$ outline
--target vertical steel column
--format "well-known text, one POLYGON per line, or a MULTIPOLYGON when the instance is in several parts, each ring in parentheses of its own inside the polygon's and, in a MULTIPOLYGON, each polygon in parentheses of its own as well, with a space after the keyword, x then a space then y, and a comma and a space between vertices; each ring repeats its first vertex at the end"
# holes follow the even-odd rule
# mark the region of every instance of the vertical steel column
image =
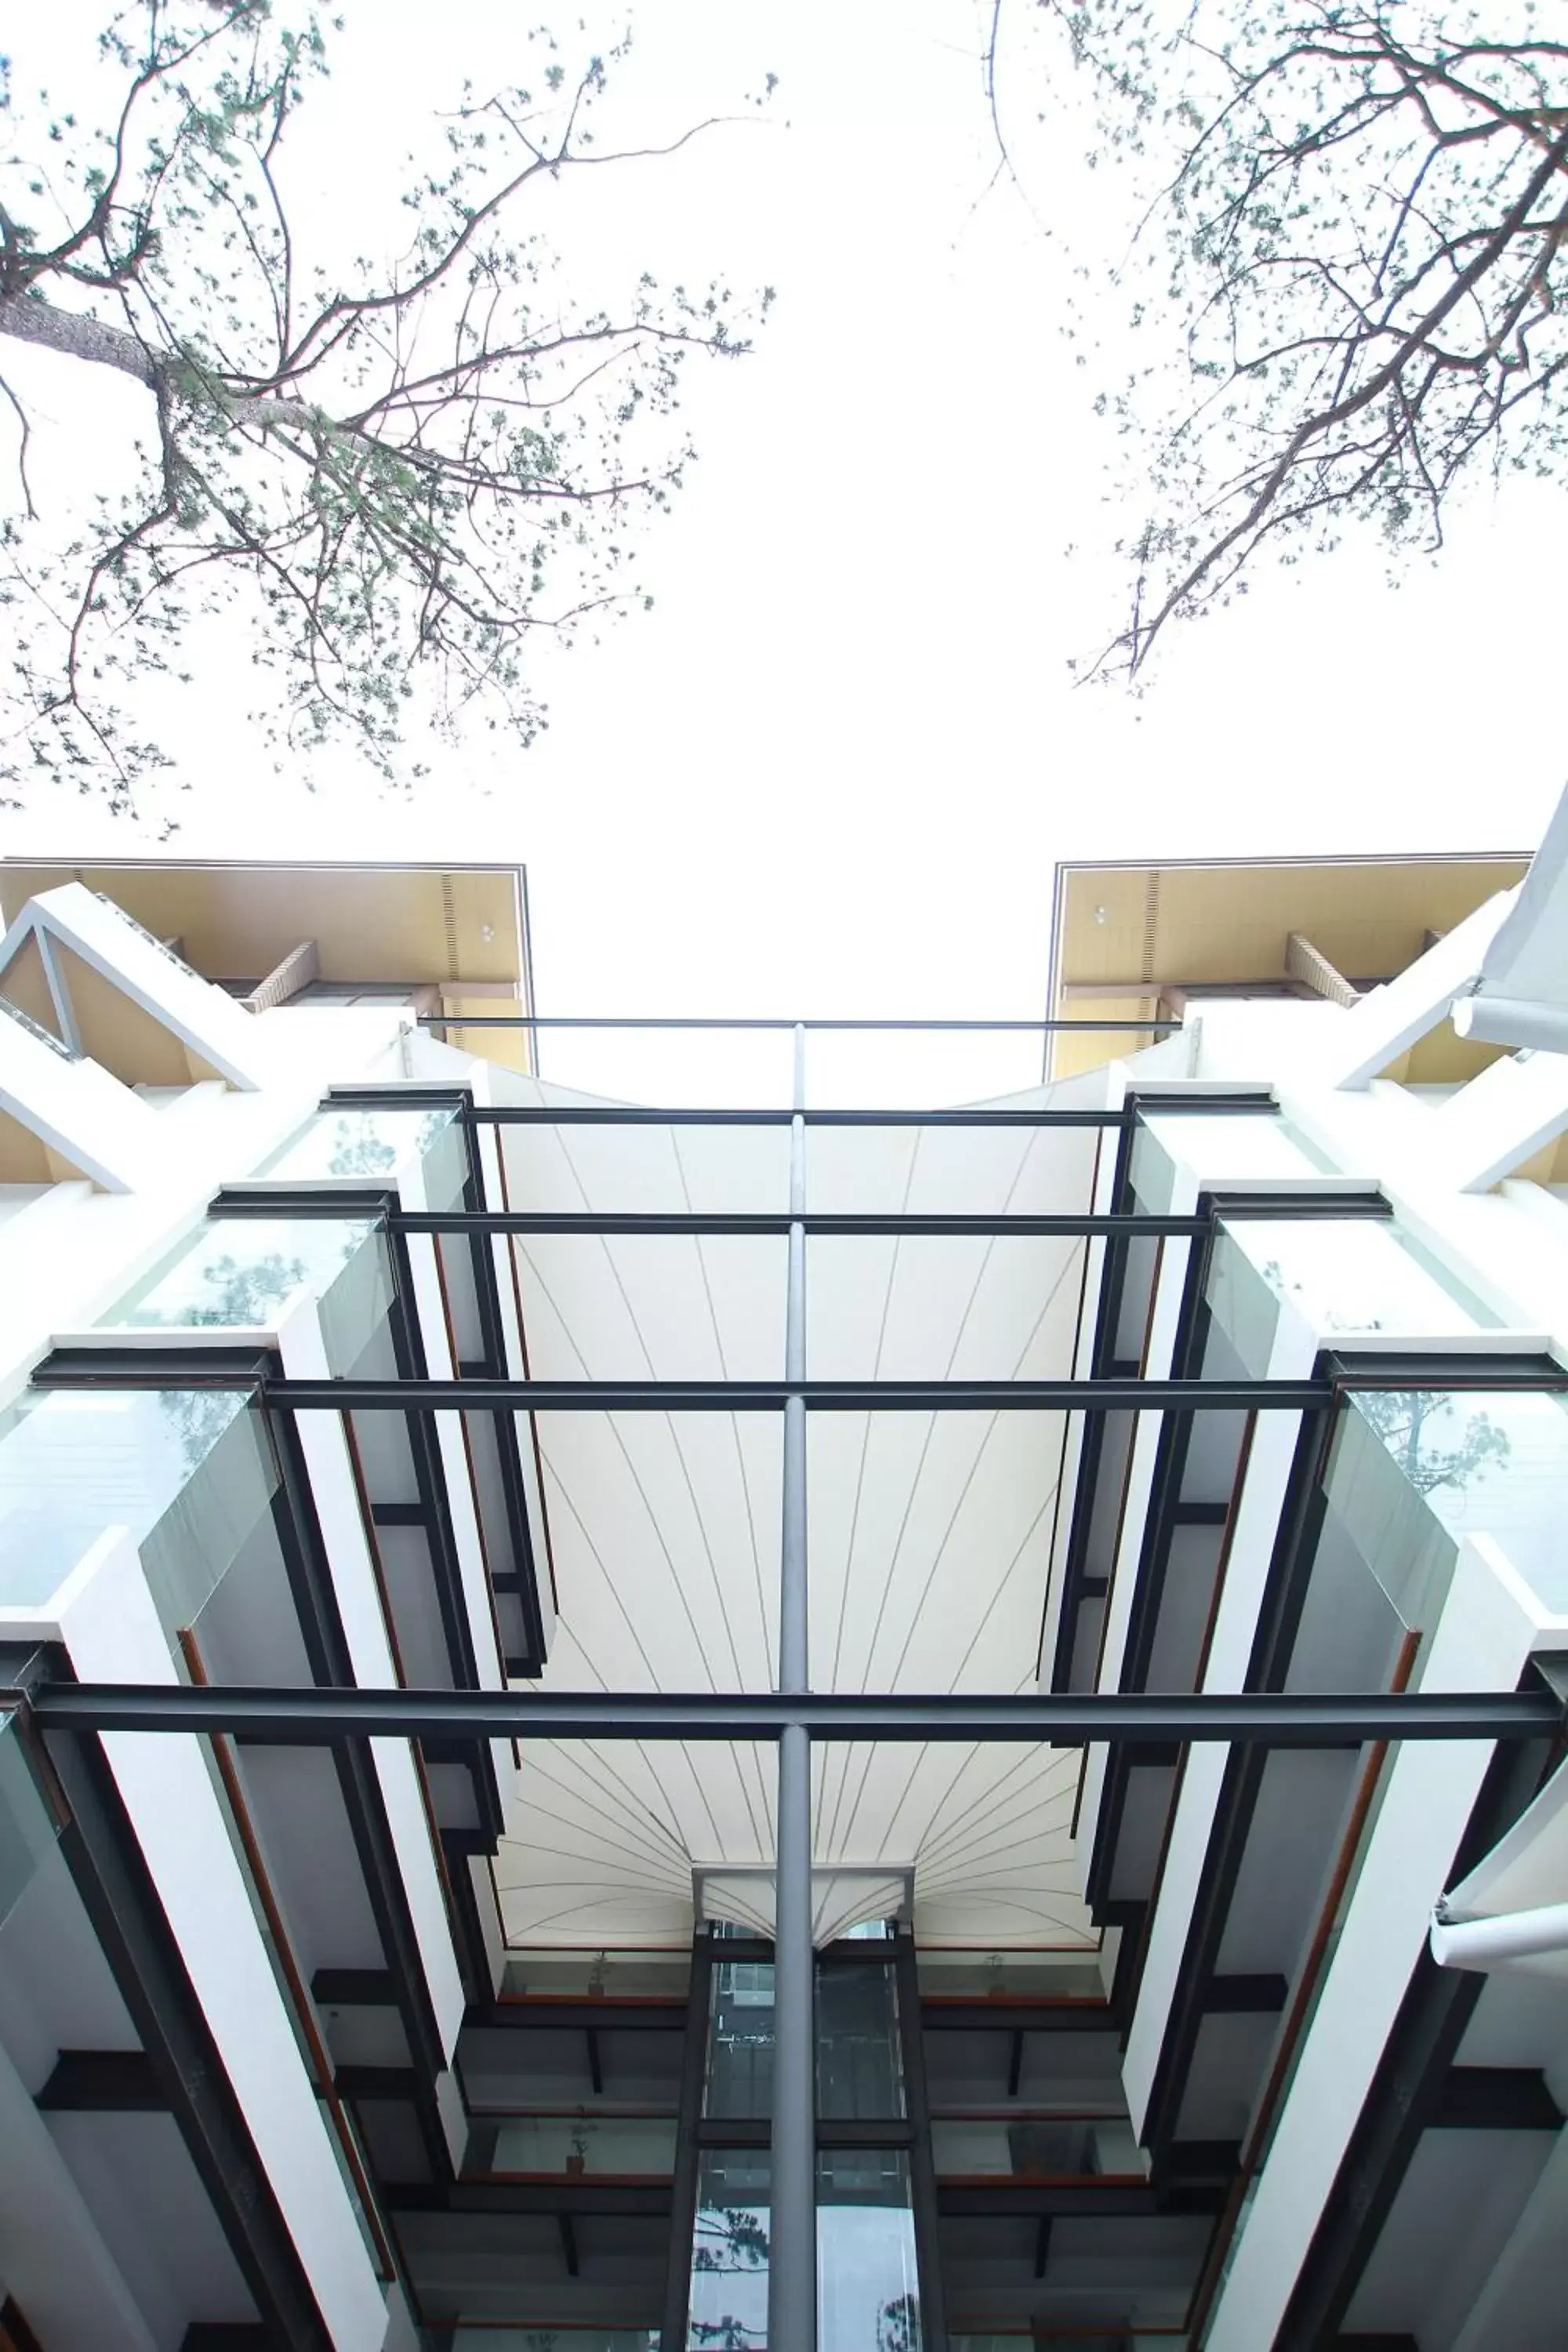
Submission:
MULTIPOLYGON (((810 1744, 804 1726, 786 1727, 779 1741, 775 1896, 774 2058, 772 2132, 772 2219, 769 2283, 769 2352, 815 2352, 816 2335, 815 2040, 810 1744)), ((784 1405, 778 1690, 803 1693, 809 1688, 806 1534, 806 1419, 804 1395, 789 1395, 784 1405)), ((795 1031, 794 1110, 791 1142, 785 1380, 793 1383, 805 1381, 805 1284, 804 1217, 805 1205, 805 1029, 795 1031)))

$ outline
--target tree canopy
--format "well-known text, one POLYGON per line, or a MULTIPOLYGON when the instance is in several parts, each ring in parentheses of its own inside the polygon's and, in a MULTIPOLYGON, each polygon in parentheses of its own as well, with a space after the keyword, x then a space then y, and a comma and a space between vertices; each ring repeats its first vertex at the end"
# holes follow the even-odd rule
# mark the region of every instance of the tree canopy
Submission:
MULTIPOLYGON (((1331 548, 1358 519, 1374 524, 1398 550, 1441 545, 1446 502, 1464 478, 1488 470, 1556 477, 1563 467, 1568 324, 1568 25, 1532 0, 1035 0, 1088 81, 1093 128, 1088 158, 1110 211, 1113 186, 1141 181, 1152 198, 1095 303, 1100 320, 1118 312, 1133 362, 1104 385, 1098 403, 1122 436, 1122 548, 1133 573, 1128 616, 1093 667, 1137 673, 1170 621, 1200 614, 1245 587, 1258 559, 1331 548)), ((996 0, 986 73, 998 139, 1007 87, 996 0)), ((1058 135, 1072 99, 1030 91, 1058 135)))
POLYGON ((734 358, 772 295, 739 305, 721 281, 693 289, 632 270, 618 299, 565 281, 540 226, 539 200, 563 183, 674 152, 705 123, 655 147, 613 148, 596 127, 623 47, 573 66, 546 31, 517 35, 532 86, 463 94, 387 201, 377 250, 351 264, 333 255, 322 208, 290 187, 289 135, 341 29, 287 0, 137 0, 115 14, 80 100, 0 87, 0 435, 9 426, 16 475, 14 509, 0 526, 0 594, 14 650, 0 736, 0 783, 61 772, 123 804, 168 754, 138 709, 138 679, 186 674, 193 622, 232 609, 263 678, 255 718, 270 742, 302 752, 345 737, 387 775, 398 775, 411 704, 450 729, 470 710, 528 742, 543 720, 527 656, 529 634, 647 598, 634 568, 637 518, 668 503, 693 454, 679 404, 688 357, 734 358), (35 400, 24 345, 75 363, 74 388, 128 377, 144 396, 146 421, 125 470, 79 504, 64 530, 35 489, 35 400))

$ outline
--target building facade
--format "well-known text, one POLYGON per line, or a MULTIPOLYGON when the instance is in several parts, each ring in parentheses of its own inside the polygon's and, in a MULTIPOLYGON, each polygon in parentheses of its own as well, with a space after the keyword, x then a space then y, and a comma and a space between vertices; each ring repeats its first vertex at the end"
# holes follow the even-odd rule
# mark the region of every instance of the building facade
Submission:
MULTIPOLYGON (((202 940, 200 892, 182 918, 29 871, 0 959, 37 982, 0 1005, 0 2332, 12 2352, 1081 2352, 1084 2347, 1545 2352, 1561 2342, 1568 1976, 1540 1912, 1568 1894, 1559 1790, 1568 1643, 1568 1057, 1484 1048, 1461 1077, 1424 1076, 1509 904, 1486 894, 1368 989, 1202 995, 1094 1039, 1097 1065, 961 1108, 824 1099, 829 1026, 777 1024, 794 1076, 772 1103, 616 1104, 520 1066, 546 1022, 462 1032, 415 963, 354 996, 268 991, 202 940), (1477 1968, 1468 1923, 1501 1918, 1502 1966, 1477 1968)), ((920 1034, 885 1049, 919 1079, 920 1034)))

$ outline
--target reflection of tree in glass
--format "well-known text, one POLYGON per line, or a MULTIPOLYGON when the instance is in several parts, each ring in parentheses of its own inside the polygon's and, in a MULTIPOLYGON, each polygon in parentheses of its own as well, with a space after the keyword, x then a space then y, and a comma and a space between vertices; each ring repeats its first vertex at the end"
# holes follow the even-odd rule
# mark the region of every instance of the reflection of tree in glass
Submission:
MULTIPOLYGON (((762 2215, 752 2210, 704 2204, 699 2209, 694 2237, 693 2271, 705 2273, 755 2273, 767 2268, 770 2233, 762 2215)), ((714 2352, 755 2352, 760 2339, 753 2329, 730 2315, 706 2323, 692 2315, 688 2326, 692 2345, 714 2347, 714 2352)))
POLYGON ((1456 1411, 1454 1396, 1439 1391, 1370 1391, 1358 1392, 1359 1407, 1416 1491, 1425 1495, 1440 1486, 1462 1489, 1479 1471, 1505 1465, 1511 1452, 1510 1437, 1481 1411, 1465 1417, 1458 1443, 1443 1444, 1438 1424, 1447 1420, 1456 1411))
POLYGON ((334 1144, 327 1163, 327 1172, 333 1176, 385 1173, 395 1166, 397 1157, 395 1147, 378 1135, 374 1119, 363 1116, 340 1118, 335 1123, 334 1144))
POLYGON ((275 1251, 247 1265, 227 1255, 202 1269, 202 1280, 213 1293, 207 1304, 189 1308, 180 1319, 190 1326, 266 1326, 271 1310, 281 1305, 303 1282, 307 1269, 302 1259, 287 1259, 275 1251))
MULTIPOLYGON (((1384 1328, 1381 1318, 1357 1310, 1346 1313, 1330 1305, 1321 1306, 1308 1318, 1321 1330, 1362 1333, 1380 1330, 1384 1328)), ((1305 1301, 1307 1295, 1306 1286, 1302 1282, 1288 1277, 1279 1259, 1270 1259, 1261 1267, 1263 1277, 1282 1300, 1288 1292, 1305 1301)))
POLYGON ((156 1392, 159 1409, 176 1433, 186 1473, 195 1473, 234 1415, 235 1399, 233 1393, 220 1390, 163 1390, 156 1392))
POLYGON ((883 2304, 878 2315, 876 2344, 876 2352, 921 2352, 921 2337, 918 2299, 913 2294, 906 2293, 883 2304))

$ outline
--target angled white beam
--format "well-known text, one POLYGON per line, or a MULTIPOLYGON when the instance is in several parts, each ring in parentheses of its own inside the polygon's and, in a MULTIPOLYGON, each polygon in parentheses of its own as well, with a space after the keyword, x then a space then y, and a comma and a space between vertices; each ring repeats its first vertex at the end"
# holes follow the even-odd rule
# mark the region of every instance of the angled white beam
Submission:
POLYGON ((1323 1059, 1313 1075, 1335 1088, 1362 1087, 1447 1017, 1453 999, 1468 990, 1482 969, 1485 956, 1516 895, 1507 891, 1490 898, 1392 981, 1363 996, 1328 1034, 1323 1059))
POLYGON ((160 1143, 157 1115, 132 1090, 91 1061, 74 1058, 18 1021, 0 1012, 0 1110, 15 1119, 70 1166, 110 1192, 131 1192, 148 1180, 159 1163, 160 1143))
POLYGON ((1426 1138, 1443 1181, 1462 1192, 1486 1191, 1568 1129, 1568 1053, 1531 1052, 1521 1057, 1506 1056, 1479 1074, 1432 1114, 1426 1138))
POLYGON ((23 912, 167 1029, 237 1088, 252 1092, 279 1077, 278 1056, 266 1032, 225 992, 184 966, 123 911, 77 883, 39 894, 23 912))
POLYGON ((47 929, 39 925, 35 932, 45 979, 54 1013, 59 1039, 73 1055, 80 1055, 82 1048, 68 990, 47 929))

